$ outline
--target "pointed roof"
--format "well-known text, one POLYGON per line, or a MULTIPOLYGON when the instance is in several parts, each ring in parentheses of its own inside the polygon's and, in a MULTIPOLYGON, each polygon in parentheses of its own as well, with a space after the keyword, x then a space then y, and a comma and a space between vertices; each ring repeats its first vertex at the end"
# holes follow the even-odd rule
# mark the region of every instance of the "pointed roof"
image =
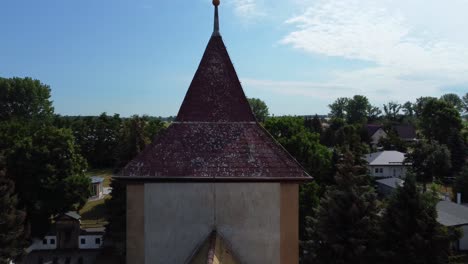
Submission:
POLYGON ((116 178, 129 180, 150 181, 302 181, 311 179, 298 162, 256 121, 219 32, 217 24, 217 8, 215 4, 215 23, 214 30, 201 61, 185 97, 175 122, 151 144, 144 149, 137 157, 124 167, 116 178))
POLYGON ((207 46, 198 68, 187 92, 177 117, 176 121, 181 122, 191 121, 192 122, 255 122, 255 118, 244 93, 233 65, 220 35, 212 35, 207 46))

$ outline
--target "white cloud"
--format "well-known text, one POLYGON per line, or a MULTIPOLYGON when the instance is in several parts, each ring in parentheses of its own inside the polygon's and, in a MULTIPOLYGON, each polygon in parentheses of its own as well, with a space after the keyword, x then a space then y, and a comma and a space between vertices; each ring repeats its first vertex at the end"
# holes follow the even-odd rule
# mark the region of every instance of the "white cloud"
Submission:
POLYGON ((242 18, 244 22, 253 20, 266 16, 263 0, 229 0, 228 3, 234 7, 234 12, 238 17, 242 18))
MULTIPOLYGON (((459 10, 468 10, 468 1, 456 0, 439 4, 429 3, 419 0, 410 1, 404 0, 331 0, 303 1, 296 0, 303 10, 300 14, 290 18, 285 22, 293 28, 280 42, 310 54, 318 54, 355 60, 372 62, 373 66, 364 69, 333 72, 333 77, 321 84, 330 87, 348 87, 349 91, 358 91, 381 103, 393 99, 403 101, 423 95, 439 95, 441 86, 448 86, 453 84, 468 83, 468 36, 460 37, 461 29, 468 28, 468 20, 461 18, 465 15, 459 10), (440 13, 444 14, 435 21, 435 16, 440 13)), ((342 90, 334 91, 333 98, 340 94, 342 90)))

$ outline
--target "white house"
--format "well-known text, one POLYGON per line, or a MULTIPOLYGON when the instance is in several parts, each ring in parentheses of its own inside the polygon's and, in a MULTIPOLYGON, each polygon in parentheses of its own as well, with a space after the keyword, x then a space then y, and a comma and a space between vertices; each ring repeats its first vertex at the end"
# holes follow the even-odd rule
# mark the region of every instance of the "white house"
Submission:
POLYGON ((460 227, 463 231, 463 236, 457 241, 455 246, 457 250, 468 250, 468 207, 449 201, 439 201, 436 207, 438 215, 437 221, 441 224, 448 227, 460 227))
POLYGON ((405 158, 405 153, 400 152, 396 151, 379 151, 381 152, 376 152, 365 155, 364 159, 368 162, 368 168, 370 172, 370 175, 379 178, 391 178, 389 177, 398 178, 404 178, 406 175, 407 168, 409 164, 404 162, 405 158))

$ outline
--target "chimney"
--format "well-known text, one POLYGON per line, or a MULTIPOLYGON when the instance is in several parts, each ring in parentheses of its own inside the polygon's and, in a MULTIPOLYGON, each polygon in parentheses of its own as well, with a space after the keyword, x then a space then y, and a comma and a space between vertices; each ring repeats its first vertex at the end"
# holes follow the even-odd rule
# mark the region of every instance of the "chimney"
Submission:
POLYGON ((457 204, 461 204, 461 193, 457 193, 457 204))

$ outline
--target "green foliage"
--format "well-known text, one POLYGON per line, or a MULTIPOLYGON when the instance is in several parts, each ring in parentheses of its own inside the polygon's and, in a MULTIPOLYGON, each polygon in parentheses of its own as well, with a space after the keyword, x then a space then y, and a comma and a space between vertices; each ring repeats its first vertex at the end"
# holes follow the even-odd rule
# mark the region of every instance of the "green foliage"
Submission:
POLYGON ((119 181, 113 180, 111 181, 112 193, 112 198, 105 201, 105 207, 107 212, 108 222, 106 226, 106 238, 113 242, 113 252, 123 260, 125 259, 126 249, 126 184, 119 181))
POLYGON ((319 204, 319 200, 320 188, 318 184, 314 181, 315 182, 305 183, 300 185, 299 198, 299 237, 300 241, 304 241, 306 239, 311 239, 306 236, 306 219, 310 217, 315 217, 315 212, 319 204))
POLYGON ((417 188, 415 180, 410 173, 405 180, 404 186, 397 189, 390 199, 382 217, 382 230, 384 234, 381 241, 381 248, 383 252, 381 261, 378 263, 402 263, 413 264, 447 263, 450 246, 450 242, 457 238, 458 232, 453 232, 442 226, 437 221, 437 212, 435 207, 438 199, 434 199, 434 194, 429 193, 421 194, 417 188))
POLYGON ((401 110, 402 110, 405 116, 407 116, 412 117, 414 114, 414 107, 412 103, 408 101, 406 102, 401 106, 401 110))
POLYGON ((304 124, 304 125, 310 132, 315 133, 322 134, 323 130, 322 123, 318 115, 316 115, 311 119, 309 118, 305 119, 304 124))
POLYGON ((448 93, 441 96, 440 99, 441 100, 446 102, 456 109, 457 111, 462 112, 463 110, 464 104, 461 98, 456 94, 452 93, 448 93))
POLYGON ((366 123, 369 115, 369 111, 372 107, 366 97, 361 95, 355 95, 353 98, 348 100, 348 103, 345 109, 347 113, 346 120, 349 124, 362 123, 366 123))
POLYGON ((424 105, 420 114, 420 124, 423 133, 427 139, 437 140, 439 142, 443 144, 447 143, 447 139, 452 129, 460 130, 462 126, 460 115, 458 111, 452 106, 446 102, 438 99, 431 98, 426 100, 423 104, 424 105))
POLYGON ((387 133, 387 137, 380 138, 379 145, 383 147, 384 150, 395 150, 406 153, 408 148, 407 143, 400 138, 397 133, 394 129, 390 129, 387 133))
POLYGON ((329 105, 330 111, 330 115, 332 118, 345 119, 347 112, 346 114, 346 110, 349 100, 349 98, 344 98, 343 97, 336 99, 333 103, 329 105))
POLYGON ((453 188, 453 196, 456 197, 457 193, 461 193, 462 204, 463 203, 468 203, 468 165, 465 165, 463 168, 456 176, 453 188))
POLYGON ((467 146, 465 141, 462 136, 461 132, 455 129, 452 129, 450 134, 448 135, 447 146, 449 148, 451 159, 451 166, 452 164, 451 172, 451 176, 457 175, 461 170, 464 164, 467 157, 467 146))
POLYGON ((34 132, 30 135, 25 135, 19 140, 11 144, 10 152, 7 158, 7 172, 9 177, 15 181, 20 206, 25 208, 27 213, 27 221, 31 226, 32 235, 43 235, 48 229, 50 216, 70 210, 75 210, 84 205, 90 193, 90 179, 83 174, 86 168, 86 162, 77 152, 74 145, 74 139, 70 130, 46 126, 33 129, 29 127, 29 132, 34 132))
POLYGON ((14 183, 6 175, 3 169, 3 157, 0 156, 0 263, 5 264, 9 263, 9 261, 21 256, 23 253, 23 249, 26 244, 26 235, 24 226, 25 214, 22 210, 17 210, 17 198, 14 192, 14 183))
POLYGON ((318 134, 309 132, 304 125, 304 119, 300 117, 273 117, 268 119, 265 123, 265 127, 274 138, 305 168, 307 172, 311 175, 318 181, 329 176, 329 170, 331 166, 331 152, 324 146, 320 144, 318 134))
POLYGON ((264 122, 269 115, 269 111, 268 107, 265 102, 257 98, 248 98, 248 101, 251 108, 254 114, 254 115, 258 122, 264 122))
POLYGON ((328 187, 324 197, 320 200, 320 204, 315 218, 309 222, 308 231, 310 235, 310 240, 305 245, 306 253, 304 263, 375 263, 376 250, 375 248, 378 231, 378 215, 377 217, 378 208, 376 202, 376 195, 370 184, 370 180, 366 173, 366 168, 355 163, 355 159, 350 152, 344 154, 344 158, 338 165, 338 170, 335 176, 336 185, 328 187))
POLYGON ((450 153, 448 149, 445 145, 441 145, 434 141, 427 141, 421 140, 413 145, 413 151, 407 154, 407 158, 406 161, 412 163, 412 171, 415 173, 418 180, 424 183, 424 192, 426 189, 426 184, 433 181, 435 179, 441 180, 449 175, 451 167, 451 162, 450 153))
POLYGON ((30 78, 12 78, 10 79, 0 78, 0 121, 10 120, 14 118, 27 119, 41 119, 43 120, 51 117, 53 113, 52 103, 50 100, 50 90, 49 86, 43 84, 38 80, 34 80, 30 78))
POLYGON ((468 113, 468 92, 463 96, 462 101, 463 99, 463 104, 464 112, 468 113))
POLYGON ((387 104, 384 104, 383 107, 385 115, 385 117, 389 120, 393 121, 397 121, 400 117, 400 111, 402 108, 402 106, 396 102, 395 102, 392 101, 387 104))

